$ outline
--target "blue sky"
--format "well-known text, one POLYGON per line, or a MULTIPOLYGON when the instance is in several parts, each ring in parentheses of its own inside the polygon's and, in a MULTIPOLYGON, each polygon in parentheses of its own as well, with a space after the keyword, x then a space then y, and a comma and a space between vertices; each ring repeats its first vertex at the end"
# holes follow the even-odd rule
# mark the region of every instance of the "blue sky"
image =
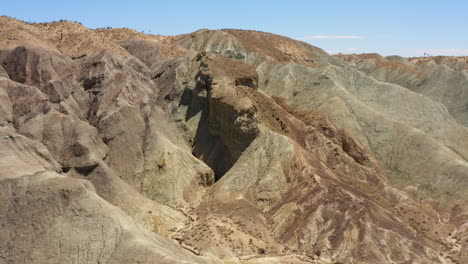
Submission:
POLYGON ((217 29, 226 28, 254 29, 279 34, 306 41, 331 53, 361 53, 375 52, 385 55, 421 56, 426 52, 433 55, 468 55, 468 0, 423 1, 415 0, 371 1, 357 0, 341 1, 325 0, 317 1, 295 0, 275 1, 259 0, 215 1, 209 0, 187 1, 179 0, 153 1, 85 0, 77 1, 55 0, 26 0, 20 1, 2 0, 0 6, 0 14, 27 21, 43 22, 62 19, 75 20, 90 28, 105 27, 127 27, 155 34, 172 35, 191 32, 203 28, 217 29))

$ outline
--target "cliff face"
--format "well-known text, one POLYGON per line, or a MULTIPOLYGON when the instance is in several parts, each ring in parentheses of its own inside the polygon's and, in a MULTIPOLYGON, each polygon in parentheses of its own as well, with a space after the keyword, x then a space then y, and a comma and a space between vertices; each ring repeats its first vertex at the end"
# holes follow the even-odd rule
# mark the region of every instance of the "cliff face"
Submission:
POLYGON ((468 91, 466 70, 451 60, 417 61, 394 57, 384 58, 377 55, 331 56, 320 49, 288 38, 262 32, 234 30, 201 30, 190 34, 170 37, 144 35, 128 29, 91 30, 70 22, 29 24, 1 16, 0 42, 0 263, 228 263, 465 263, 467 245, 468 133, 464 94, 468 91))

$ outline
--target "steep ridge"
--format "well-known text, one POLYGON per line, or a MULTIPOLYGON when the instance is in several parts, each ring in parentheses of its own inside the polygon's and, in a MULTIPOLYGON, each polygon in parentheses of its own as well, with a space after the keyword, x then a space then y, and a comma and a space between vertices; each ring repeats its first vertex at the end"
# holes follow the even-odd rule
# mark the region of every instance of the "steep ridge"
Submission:
POLYGON ((375 78, 390 83, 394 83, 426 96, 445 105, 452 116, 458 123, 466 127, 468 126, 468 120, 466 108, 468 104, 468 82, 467 61, 465 57, 455 58, 440 57, 428 58, 413 58, 407 60, 401 57, 393 56, 385 58, 374 54, 365 54, 363 55, 339 55, 339 57, 351 63, 354 67, 375 78))
MULTIPOLYGON (((71 22, 29 24, 2 16, 0 22, 0 185, 1 213, 0 220, 0 259, 6 263, 82 263, 95 262, 128 263, 463 263, 468 260, 466 253, 467 241, 468 131, 461 121, 466 113, 457 101, 441 100, 424 92, 435 80, 425 79, 427 87, 418 91, 416 79, 425 75, 428 67, 400 58, 383 58, 376 55, 363 58, 334 57, 308 44, 264 32, 235 30, 202 30, 189 34, 170 37, 146 35, 127 29, 107 29, 91 30, 71 22), (386 68, 389 72, 376 74, 377 68, 386 68)), ((463 82, 453 83, 453 75, 438 81, 453 91, 465 89, 463 82)), ((456 63, 439 61, 436 66, 465 74, 456 63)))
MULTIPOLYGON (((305 109, 325 111, 330 115, 335 123, 343 128, 351 128, 362 143, 379 156, 381 162, 387 163, 397 158, 394 164, 386 164, 387 171, 394 175, 395 181, 405 178, 411 181, 417 180, 418 175, 422 175, 426 178, 419 181, 421 185, 427 183, 427 173, 432 174, 442 166, 442 170, 431 177, 445 177, 455 172, 454 176, 458 178, 457 183, 466 184, 466 173, 467 147, 467 129, 456 124, 443 106, 411 92, 404 88, 379 82, 349 67, 338 67, 331 65, 313 68, 293 63, 287 63, 272 65, 263 64, 256 66, 260 77, 259 88, 272 96, 278 96, 285 99, 288 104, 295 105, 305 109), (393 150, 388 153, 383 153, 386 147, 398 146, 401 144, 386 144, 399 139, 406 134, 410 135, 410 140, 421 140, 419 135, 429 136, 428 141, 433 143, 422 147, 436 148, 433 154, 437 156, 428 164, 438 164, 433 167, 428 167, 426 163, 420 164, 428 170, 422 173, 415 164, 403 164, 415 159, 411 157, 412 149, 393 150), (403 131, 396 131, 392 128, 396 125, 402 126, 403 131), (400 167, 406 167, 404 172, 399 172, 400 167), (452 159, 459 160, 449 166, 452 159), (377 125, 384 133, 375 129, 377 125), (402 159, 398 158, 403 154, 407 156, 402 159), (369 124, 372 119, 375 124, 369 124), (398 132, 402 135, 393 135, 398 132)), ((433 186, 436 196, 438 187, 442 189, 439 193, 447 191, 452 191, 453 185, 444 189, 442 180, 442 186, 433 186)), ((218 52, 219 46, 209 45, 201 48, 218 52)), ((458 193, 465 194, 462 190, 466 189, 466 185, 458 193)), ((206 42, 203 35, 199 38, 206 42)))
MULTIPOLYGON (((257 151, 248 151, 254 146, 250 146, 245 150, 243 155, 235 164, 214 186, 214 198, 203 198, 204 202, 194 213, 196 218, 201 217, 200 221, 194 224, 201 223, 195 226, 194 230, 186 230, 185 235, 180 238, 195 250, 206 250, 207 247, 215 250, 216 254, 224 256, 231 256, 233 251, 237 254, 248 255, 260 252, 266 252, 270 254, 278 254, 282 251, 284 252, 284 248, 282 249, 268 231, 272 220, 268 218, 269 207, 282 206, 277 204, 288 196, 285 196, 289 192, 295 193, 294 189, 289 191, 287 190, 294 187, 289 186, 288 181, 298 181, 290 179, 297 177, 299 173, 287 165, 280 165, 273 171, 267 168, 274 164, 283 164, 283 159, 275 155, 278 155, 293 156, 297 155, 298 150, 294 150, 294 144, 285 138, 279 142, 286 140, 286 142, 280 143, 275 142, 280 139, 275 136, 276 132, 271 131, 267 134, 271 135, 262 140, 257 138, 262 138, 261 128, 260 133, 255 140, 251 143, 256 145, 257 151), (246 205, 251 209, 244 213, 254 223, 242 223, 246 220, 239 219, 237 214, 227 213, 236 208, 241 211, 246 205), (225 231, 222 238, 218 236, 215 231, 210 230, 214 225, 225 231), (249 228, 257 229, 262 226, 265 227, 252 234, 249 228), (276 149, 272 147, 265 149, 266 146, 274 146, 278 144, 283 146, 276 149), (242 246, 242 241, 249 241, 249 247, 242 246), (290 154, 284 154, 285 149, 290 149, 290 154), (265 244, 258 244, 258 240, 268 242, 265 244), (222 210, 223 206, 228 206, 227 212, 222 210), (251 163, 258 160, 261 164, 251 163), (256 180, 253 174, 261 178, 256 180), (257 141, 262 142, 257 145, 254 143, 257 141), (215 203, 218 199, 222 204, 215 203), (205 223, 216 222, 212 225, 205 223), (248 155, 254 155, 250 159, 248 155), (290 172, 284 175, 286 170, 290 172), (213 215, 213 211, 218 213, 213 215), (226 248, 231 249, 227 252, 226 248), (274 136, 272 139, 267 138, 274 136), (264 154, 256 154, 259 152, 264 154), (263 181, 263 185, 259 183, 263 181), (276 186, 272 189, 272 185, 276 186), (227 201, 231 201, 226 205, 227 201), (261 181, 258 183, 254 182, 261 181), (202 211, 198 210, 205 209, 202 211)), ((342 249, 345 253, 339 250, 343 241, 342 237, 332 242, 327 238, 318 236, 317 240, 323 239, 319 247, 315 244, 306 246, 293 244, 293 250, 308 251, 315 250, 315 254, 311 254, 310 257, 315 258, 320 254, 323 259, 327 259, 331 261, 369 261, 369 263, 380 260, 382 261, 380 253, 371 254, 366 256, 355 247, 352 249, 342 249)), ((260 101, 253 104, 254 116, 253 120, 259 120, 263 124, 269 124, 286 134, 284 131, 291 131, 292 134, 298 135, 300 142, 305 145, 312 146, 316 144, 319 148, 327 154, 327 149, 323 147, 328 145, 322 140, 323 144, 317 144, 317 136, 311 138, 312 142, 300 139, 301 136, 308 133, 304 131, 296 131, 286 125, 288 124, 279 117, 271 119, 270 115, 276 111, 274 109, 264 109, 264 116, 260 115, 259 110, 264 106, 270 104, 274 106, 275 102, 271 99, 268 101, 260 101)), ((237 86, 235 92, 227 85, 221 85, 223 77, 214 76, 209 79, 217 86, 211 87, 203 83, 202 87, 207 87, 206 95, 215 94, 216 89, 223 89, 224 100, 229 102, 229 97, 235 96, 237 100, 230 104, 240 104, 250 106, 252 103, 252 98, 269 98, 265 95, 257 94, 251 87, 237 86), (249 102, 245 102, 241 91, 250 91, 249 102)), ((377 171, 384 174, 383 170, 379 167, 372 169, 369 178, 365 177, 366 173, 359 168, 353 168, 359 171, 355 175, 361 175, 365 179, 358 179, 364 182, 353 182, 353 179, 347 179, 346 184, 358 187, 368 193, 376 192, 379 188, 370 191, 370 184, 375 184, 386 179, 385 174, 376 179, 374 175, 377 171)), ((356 160, 363 162, 372 160, 370 157, 362 154, 365 150, 361 148, 351 150, 350 146, 356 147, 357 142, 351 143, 344 143, 337 141, 340 147, 344 145, 349 153, 361 153, 361 155, 350 156, 347 154, 341 154, 349 158, 348 162, 355 164, 359 164, 356 160)), ((312 174, 315 177, 321 177, 315 175, 312 171, 319 170, 322 177, 330 168, 321 168, 325 171, 320 171, 319 161, 313 159, 310 163, 314 164, 311 169, 305 164, 289 161, 284 164, 295 164, 294 167, 298 167, 306 171, 304 177, 309 178, 312 174)), ((347 171, 342 177, 350 173, 350 167, 346 166, 344 161, 331 161, 325 153, 326 158, 321 157, 332 164, 328 165, 336 170, 335 166, 339 166, 343 169, 347 171)), ((339 215, 344 209, 338 210, 332 207, 331 211, 326 219, 339 219, 339 215)), ((332 156, 340 156, 341 153, 336 153, 340 149, 335 147, 329 141, 330 147, 330 152, 335 152, 332 156)), ((310 191, 309 188, 313 190, 314 184, 310 183, 306 184, 302 180, 298 185, 312 186, 305 189, 302 193, 310 191)), ((411 205, 404 205, 413 208, 409 211, 421 211, 418 205, 409 202, 411 205)), ((417 249, 410 249, 408 253, 409 259, 415 259, 414 252, 417 249)), ((324 124, 323 129, 333 135, 340 134, 331 132, 332 128, 324 124)), ((290 220, 289 224, 294 222, 294 216, 289 211, 285 215, 289 215, 290 220)), ((323 195, 326 197, 336 197, 335 193, 329 193, 328 191, 323 195)), ((448 227, 439 222, 437 229, 443 230, 448 227)), ((301 208, 301 206, 297 206, 293 200, 287 205, 296 208, 301 208)), ((329 232, 333 233, 335 228, 342 225, 338 224, 331 224, 332 228, 329 232)), ((400 241, 405 239, 399 238, 389 237, 389 241, 399 240, 400 241)), ((281 110, 284 116, 288 114, 277 106, 276 112, 281 110)), ((396 208, 398 208, 398 202, 394 201, 390 203, 396 208)), ((313 213, 317 208, 311 207, 309 214, 314 215, 313 213)), ((237 131, 232 132, 226 131, 222 134, 237 134, 237 131)), ((395 191, 389 190, 387 196, 391 197, 395 191)), ((212 108, 210 103, 208 111, 218 110, 220 109, 212 108)), ((298 233, 305 237, 308 232, 303 231, 298 233)), ((232 85, 236 81, 227 79, 226 81, 232 85)), ((208 122, 224 122, 219 120, 208 120, 208 122)), ((389 197, 383 198, 372 198, 375 199, 389 200, 389 197)), ((403 229, 397 232, 406 233, 404 227, 400 227, 403 229)), ((202 64, 200 69, 205 69, 206 65, 202 64)), ((310 159, 310 154, 302 154, 310 159)), ((361 233, 374 233, 367 230, 361 233)), ((282 221, 284 216, 277 217, 282 221)), ((352 220, 346 219, 352 223, 357 219, 352 220)), ((202 106, 197 109, 207 109, 202 106)), ((295 199, 305 199, 302 196, 295 199)), ((343 200, 349 200, 349 197, 343 198, 343 200)), ((341 231, 334 231, 336 232, 342 235, 341 231)), ((381 252, 377 248, 374 252, 381 252)), ((369 246, 365 249, 371 251, 369 246)), ((324 201, 319 200, 319 205, 324 201)), ((196 83, 193 89, 197 89, 196 83)), ((435 216, 433 219, 437 223, 435 216)), ((296 217, 301 215, 299 212, 296 217)), ((265 127, 266 131, 270 129, 265 127)), ((314 150, 315 146, 310 148, 314 150)), ((417 226, 418 222, 413 224, 417 226)), ((198 90, 196 93, 201 94, 198 90)), ((202 112, 201 117, 204 116, 202 112)), ((292 117, 284 119, 291 119, 292 117)), ((307 131, 311 134, 311 131, 307 131)), ((321 138, 324 138, 323 134, 321 138)))

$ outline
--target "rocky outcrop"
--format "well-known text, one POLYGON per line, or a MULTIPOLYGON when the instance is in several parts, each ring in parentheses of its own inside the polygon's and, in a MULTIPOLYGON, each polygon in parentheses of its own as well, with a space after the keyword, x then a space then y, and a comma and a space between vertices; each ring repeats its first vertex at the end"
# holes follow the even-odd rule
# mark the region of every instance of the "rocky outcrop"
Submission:
POLYGON ((244 63, 236 62, 231 62, 227 65, 223 63, 225 59, 214 55, 208 56, 202 52, 195 59, 195 63, 199 64, 199 71, 196 75, 197 80, 194 88, 198 90, 195 95, 189 90, 186 94, 192 93, 191 97, 200 97, 200 94, 206 94, 205 98, 190 102, 189 107, 193 109, 197 108, 202 109, 199 125, 193 142, 194 154, 209 165, 214 170, 217 180, 228 171, 259 133, 259 123, 256 117, 256 107, 245 93, 238 79, 251 80, 246 83, 250 85, 248 89, 254 89, 256 80, 255 70, 244 63), (224 69, 217 66, 223 65, 224 69))

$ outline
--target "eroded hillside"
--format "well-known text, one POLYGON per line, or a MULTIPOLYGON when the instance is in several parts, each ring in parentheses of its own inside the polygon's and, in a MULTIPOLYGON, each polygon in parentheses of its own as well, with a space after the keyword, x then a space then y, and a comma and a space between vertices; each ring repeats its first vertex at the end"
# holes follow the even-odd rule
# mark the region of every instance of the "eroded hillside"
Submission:
POLYGON ((202 30, 188 34, 170 37, 147 35, 128 29, 89 29, 72 22, 29 24, 6 17, 0 17, 0 263, 461 263, 467 262, 468 229, 468 144, 467 73, 461 62, 439 59, 426 61, 374 55, 331 56, 322 50, 305 43, 269 33, 238 30, 202 30))

